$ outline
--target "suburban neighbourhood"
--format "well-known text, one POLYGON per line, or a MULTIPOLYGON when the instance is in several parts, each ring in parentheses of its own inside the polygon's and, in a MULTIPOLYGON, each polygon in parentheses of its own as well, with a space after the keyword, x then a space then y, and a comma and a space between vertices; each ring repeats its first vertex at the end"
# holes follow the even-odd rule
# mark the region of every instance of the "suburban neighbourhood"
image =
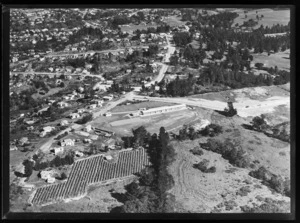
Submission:
POLYGON ((10 69, 9 90, 10 128, 9 132, 10 148, 10 212, 82 212, 114 213, 291 213, 291 190, 290 99, 291 42, 290 11, 289 7, 269 8, 38 8, 10 8, 10 69))

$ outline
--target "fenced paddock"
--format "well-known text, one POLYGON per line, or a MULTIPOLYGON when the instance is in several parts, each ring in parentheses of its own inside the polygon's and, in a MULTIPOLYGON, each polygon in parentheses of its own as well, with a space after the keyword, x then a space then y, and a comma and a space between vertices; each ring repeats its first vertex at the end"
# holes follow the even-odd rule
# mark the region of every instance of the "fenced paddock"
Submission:
POLYGON ((137 150, 123 151, 119 152, 117 162, 107 162, 102 155, 92 157, 76 161, 73 166, 68 179, 66 182, 41 187, 36 190, 30 203, 37 205, 45 205, 60 201, 83 197, 87 192, 88 186, 92 184, 100 184, 122 179, 141 171, 146 166, 150 164, 146 151, 142 148, 137 150))

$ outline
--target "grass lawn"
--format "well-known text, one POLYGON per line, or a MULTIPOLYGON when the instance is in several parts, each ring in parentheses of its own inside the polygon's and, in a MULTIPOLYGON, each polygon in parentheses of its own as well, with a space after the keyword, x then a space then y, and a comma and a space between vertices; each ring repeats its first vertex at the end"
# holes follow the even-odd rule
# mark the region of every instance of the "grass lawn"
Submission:
POLYGON ((239 15, 234 21, 232 25, 233 27, 237 23, 239 23, 239 25, 243 24, 244 21, 249 21, 247 20, 252 19, 256 20, 256 16, 257 14, 260 18, 261 15, 265 16, 260 20, 259 20, 257 25, 253 28, 259 28, 261 25, 270 27, 277 24, 287 25, 290 20, 290 10, 285 9, 283 10, 264 9, 250 10, 247 13, 247 18, 245 18, 244 10, 239 9, 235 11, 240 14, 239 15), (256 10, 258 13, 256 14, 256 10))

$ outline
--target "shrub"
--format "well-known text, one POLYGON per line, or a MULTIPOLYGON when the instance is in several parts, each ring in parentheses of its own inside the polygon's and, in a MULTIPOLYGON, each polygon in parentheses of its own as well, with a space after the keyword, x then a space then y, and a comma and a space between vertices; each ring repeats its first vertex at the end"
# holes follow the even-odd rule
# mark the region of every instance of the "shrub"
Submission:
POLYGON ((213 166, 209 168, 204 172, 207 173, 215 173, 216 172, 216 168, 217 167, 213 166))
POLYGON ((199 155, 200 156, 204 154, 204 153, 199 147, 195 147, 191 150, 190 151, 191 153, 195 155, 199 155))
POLYGON ((250 187, 248 186, 243 186, 245 187, 241 187, 236 193, 236 195, 245 196, 247 196, 250 191, 251 193, 250 187))
POLYGON ((205 159, 202 160, 202 161, 197 164, 194 164, 194 167, 198 169, 203 172, 205 172, 207 169, 208 163, 209 165, 209 160, 205 159))
POLYGON ((78 124, 84 124, 92 120, 93 116, 92 114, 88 114, 86 115, 81 119, 76 122, 78 124))
POLYGON ((233 210, 233 208, 238 206, 236 202, 233 200, 229 200, 231 201, 226 201, 224 202, 225 208, 225 210, 233 210))

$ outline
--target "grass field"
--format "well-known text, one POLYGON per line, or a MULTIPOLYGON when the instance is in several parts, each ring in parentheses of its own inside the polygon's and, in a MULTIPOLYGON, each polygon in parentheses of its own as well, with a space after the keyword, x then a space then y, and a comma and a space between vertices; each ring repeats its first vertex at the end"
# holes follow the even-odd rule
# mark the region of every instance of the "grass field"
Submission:
POLYGON ((164 18, 164 20, 163 21, 168 24, 168 25, 172 27, 175 26, 185 25, 186 22, 181 21, 181 17, 175 16, 171 16, 164 18))
POLYGON ((273 53, 268 56, 269 55, 265 52, 260 54, 253 54, 253 63, 264 63, 265 65, 265 67, 273 67, 277 66, 279 70, 283 70, 290 71, 290 65, 291 67, 290 60, 290 50, 286 50, 286 51, 273 54, 273 53))
POLYGON ((129 33, 133 33, 134 31, 138 29, 141 30, 147 30, 148 27, 155 27, 156 29, 157 25, 138 25, 130 24, 130 26, 122 26, 121 29, 122 33, 124 31, 129 33))
POLYGON ((263 15, 264 17, 260 20, 259 20, 257 25, 253 28, 259 28, 261 25, 270 27, 277 24, 287 25, 290 20, 290 10, 281 10, 265 9, 249 10, 247 13, 247 18, 245 18, 244 10, 240 9, 238 9, 233 11, 239 13, 239 15, 234 21, 232 25, 233 27, 237 23, 239 23, 239 25, 243 24, 244 21, 249 21, 247 20, 252 19, 256 20, 256 15, 260 16, 263 15), (257 15, 256 11, 258 11, 257 15))

